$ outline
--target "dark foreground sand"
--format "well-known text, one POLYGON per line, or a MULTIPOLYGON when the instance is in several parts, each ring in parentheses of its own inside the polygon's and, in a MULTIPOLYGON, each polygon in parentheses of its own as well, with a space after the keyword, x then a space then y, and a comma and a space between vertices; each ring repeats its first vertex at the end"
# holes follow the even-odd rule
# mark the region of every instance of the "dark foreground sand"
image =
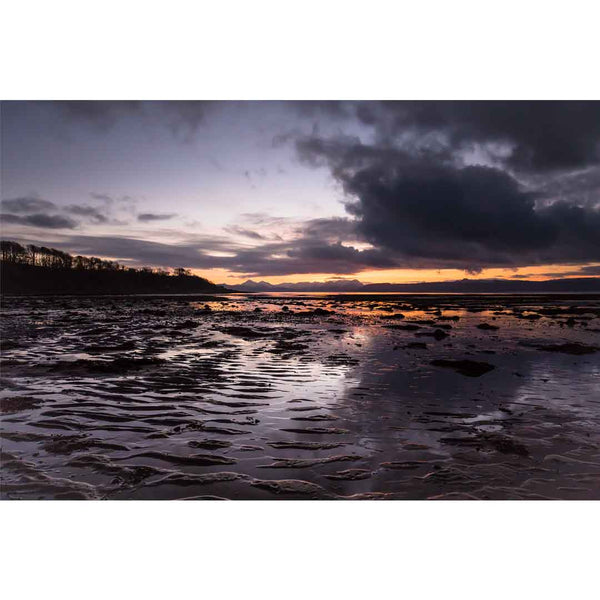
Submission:
POLYGON ((173 297, 4 298, 2 314, 2 497, 6 499, 67 498, 96 499, 375 499, 476 498, 481 499, 600 498, 600 297, 591 295, 521 296, 295 296, 286 298, 239 296, 217 298, 173 297))

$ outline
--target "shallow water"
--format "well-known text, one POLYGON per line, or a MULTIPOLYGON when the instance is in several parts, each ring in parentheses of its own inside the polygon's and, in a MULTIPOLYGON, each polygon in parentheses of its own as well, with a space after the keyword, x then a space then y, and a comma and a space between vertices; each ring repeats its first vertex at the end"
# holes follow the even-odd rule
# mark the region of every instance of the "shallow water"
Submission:
POLYGON ((477 498, 481 499, 600 498, 600 310, 600 297, 592 295, 520 296, 245 296, 212 297, 102 297, 4 298, 2 314, 2 498, 165 499, 200 498, 255 499, 371 499, 477 498))

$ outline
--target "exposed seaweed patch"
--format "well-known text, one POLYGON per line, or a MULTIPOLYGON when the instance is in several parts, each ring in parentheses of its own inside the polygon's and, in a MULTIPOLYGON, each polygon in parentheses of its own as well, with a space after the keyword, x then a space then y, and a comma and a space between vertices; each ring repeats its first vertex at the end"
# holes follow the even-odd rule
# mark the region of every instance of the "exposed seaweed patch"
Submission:
POLYGON ((13 397, 8 397, 0 399, 0 412, 4 414, 18 413, 19 412, 32 410, 39 407, 43 404, 43 401, 37 398, 22 396, 15 396, 13 397))

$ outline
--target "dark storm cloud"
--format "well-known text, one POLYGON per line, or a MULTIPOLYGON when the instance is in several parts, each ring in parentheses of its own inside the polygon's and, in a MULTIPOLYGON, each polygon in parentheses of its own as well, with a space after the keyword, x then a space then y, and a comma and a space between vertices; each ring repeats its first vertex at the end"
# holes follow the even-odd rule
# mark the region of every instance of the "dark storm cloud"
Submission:
POLYGON ((52 202, 34 197, 17 197, 19 198, 5 199, 1 201, 2 210, 8 211, 11 213, 35 213, 35 212, 52 210, 56 209, 56 205, 52 202))
POLYGON ((314 219, 304 222, 296 228, 296 232, 308 240, 317 240, 338 243, 351 240, 357 241, 356 223, 346 218, 338 218, 324 218, 314 219))
POLYGON ((138 221, 143 222, 150 222, 157 221, 168 220, 176 216, 175 212, 167 214, 165 213, 160 214, 154 213, 142 213, 137 216, 138 221))
POLYGON ((330 243, 302 238, 289 242, 273 243, 250 249, 238 249, 233 257, 211 257, 212 266, 223 268, 252 277, 261 276, 277 276, 293 274, 327 273, 350 274, 369 268, 391 268, 397 266, 395 259, 376 249, 363 251, 337 243, 330 243))
POLYGON ((495 142, 508 144, 511 148, 507 158, 507 165, 519 170, 547 171, 557 169, 575 169, 597 163, 599 159, 600 123, 600 102, 590 101, 575 102, 561 101, 415 101, 407 102, 355 103, 356 115, 361 122, 375 128, 381 140, 396 138, 411 131, 423 135, 435 133, 443 135, 454 149, 470 144, 495 142))
MULTIPOLYGON (((356 238, 388 251, 388 257, 399 264, 415 268, 458 268, 475 271, 491 266, 509 266, 546 263, 592 262, 600 260, 600 202, 597 192, 597 176, 594 169, 567 177, 562 195, 548 189, 547 180, 527 188, 506 170, 479 165, 461 166, 454 160, 453 153, 435 141, 416 147, 398 147, 388 141, 368 145, 355 138, 345 137, 326 139, 313 136, 296 140, 298 155, 304 163, 314 167, 326 166, 341 185, 348 198, 346 209, 355 218, 344 225, 354 228, 356 238)), ((425 111, 420 120, 437 126, 435 111, 425 111)), ((544 162, 539 155, 535 161, 544 162)))
POLYGON ((521 190, 514 179, 502 172, 488 167, 469 167, 461 169, 429 165, 415 165, 411 170, 387 172, 378 167, 368 168, 350 176, 344 183, 347 193, 358 198, 357 202, 348 204, 348 210, 359 218, 358 229, 369 241, 409 254, 424 255, 428 253, 452 252, 453 248, 448 243, 469 247, 473 243, 483 245, 490 250, 501 252, 520 251, 547 246, 557 236, 551 223, 538 219, 534 210, 535 196, 521 190))
POLYGON ((23 216, 11 214, 0 214, 0 220, 5 223, 50 229, 72 229, 78 226, 76 222, 68 218, 57 215, 51 215, 40 213, 23 216))
POLYGON ((323 263, 328 265, 327 272, 350 273, 356 271, 357 267, 364 268, 395 268, 399 263, 380 249, 360 250, 350 246, 345 246, 340 243, 311 245, 301 243, 288 251, 288 256, 304 264, 310 264, 309 270, 303 272, 311 273, 310 269, 322 267, 323 263))
POLYGON ((559 200, 564 202, 582 205, 587 205, 592 207, 600 205, 600 166, 570 172, 562 173, 556 176, 537 177, 532 179, 531 182, 541 194, 551 202, 559 200))

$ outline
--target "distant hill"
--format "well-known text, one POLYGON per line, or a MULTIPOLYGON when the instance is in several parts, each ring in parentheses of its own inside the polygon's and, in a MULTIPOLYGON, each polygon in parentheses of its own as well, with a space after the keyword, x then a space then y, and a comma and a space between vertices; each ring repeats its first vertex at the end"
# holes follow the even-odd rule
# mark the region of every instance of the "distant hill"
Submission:
POLYGON ((338 292, 355 291, 360 291, 365 285, 357 280, 336 280, 325 282, 306 282, 279 284, 274 285, 264 281, 256 282, 252 280, 248 280, 240 285, 230 286, 225 286, 238 291, 251 292, 266 292, 289 291, 309 292, 324 291, 338 292))
POLYGON ((600 292, 600 277, 586 277, 582 278, 554 279, 539 281, 531 281, 511 279, 465 279, 453 281, 404 284, 383 283, 373 284, 364 284, 357 280, 337 280, 325 282, 306 282, 278 284, 274 285, 263 281, 257 282, 250 280, 235 286, 225 286, 238 291, 253 292, 354 292, 376 293, 380 292, 445 293, 517 293, 540 292, 600 292))
POLYGON ((226 293, 228 290, 205 279, 192 275, 187 269, 177 268, 170 272, 164 269, 140 268, 125 267, 115 262, 92 257, 73 256, 55 249, 30 245, 25 247, 15 242, 1 241, 0 280, 0 291, 3 295, 104 294, 217 293, 226 293))

